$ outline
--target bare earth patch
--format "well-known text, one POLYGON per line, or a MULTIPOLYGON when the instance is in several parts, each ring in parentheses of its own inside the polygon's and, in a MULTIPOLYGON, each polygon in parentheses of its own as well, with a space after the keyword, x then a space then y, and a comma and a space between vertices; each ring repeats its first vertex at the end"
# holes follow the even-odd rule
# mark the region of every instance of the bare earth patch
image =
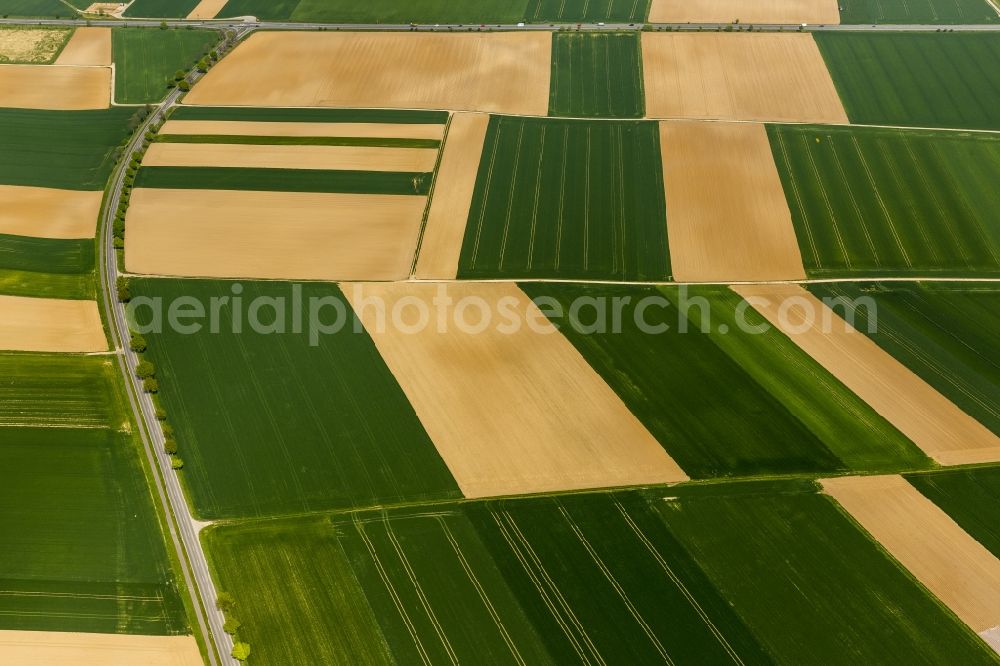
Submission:
POLYGON ((457 34, 372 32, 368 33, 328 32, 303 33, 263 32, 252 35, 210 71, 185 99, 191 105, 282 106, 372 108, 415 108, 473 110, 534 115, 547 115, 551 61, 551 34, 544 32, 468 33, 457 34))
POLYGON ((804 279, 805 273, 792 221, 764 125, 755 123, 742 123, 666 121, 660 123, 661 150, 663 159, 669 245, 674 278, 679 281, 702 282, 725 282, 804 279))
POLYGON ((61 46, 66 42, 70 31, 63 29, 40 29, 0 28, 0 63, 48 63, 53 59, 61 46))
POLYGON ((1000 560, 967 533, 943 511, 900 476, 828 478, 821 482, 825 492, 833 497, 881 545, 963 621, 976 632, 984 632, 1000 625, 1000 560))
POLYGON ((0 185, 0 200, 3 204, 0 208, 0 233, 46 238, 67 239, 94 238, 103 191, 79 191, 34 187, 0 185))
POLYGON ((187 15, 186 19, 213 19, 221 10, 227 4, 228 0, 203 0, 187 15))
POLYGON ((74 110, 103 109, 110 107, 111 91, 111 69, 104 67, 91 67, 36 65, 0 65, 0 106, 12 108, 22 108, 56 110, 74 110))
POLYGON ((409 276, 426 197, 420 196, 202 190, 138 189, 133 191, 127 216, 125 261, 128 272, 177 276, 333 280, 400 280, 409 276))
POLYGON ((437 154, 437 149, 378 147, 304 145, 267 145, 180 143, 153 143, 142 161, 145 166, 229 167, 377 171, 430 173, 434 170, 437 154))
POLYGON ((1000 461, 1000 438, 948 400, 862 333, 851 328, 846 330, 846 322, 806 290, 796 285, 747 285, 732 287, 773 325, 787 334, 790 339, 848 387, 938 463, 948 465, 1000 461), (824 332, 823 317, 830 320, 829 330, 824 332))
MULTIPOLYGON (((569 342, 559 332, 538 333, 523 325, 519 331, 505 334, 491 326, 481 333, 460 331, 449 318, 449 329, 440 331, 433 323, 415 332, 405 332, 390 323, 380 331, 374 308, 361 306, 361 298, 380 298, 390 313, 397 303, 410 302, 406 324, 414 323, 413 302, 423 303, 433 313, 438 286, 426 282, 345 286, 345 292, 466 497, 474 497, 682 481, 688 478, 569 342)), ((480 297, 495 310, 504 298, 509 308, 524 318, 528 313, 544 326, 545 317, 514 283, 448 283, 446 294, 457 302, 467 297, 480 297)), ((479 321, 479 308, 472 307, 466 321, 479 321)))
POLYGON ((107 345, 96 301, 70 300, 0 296, 0 350, 51 352, 91 352, 106 351, 107 345))
POLYGON ((203 663, 195 638, 189 636, 156 636, 20 631, 0 631, 0 662, 8 666, 38 666, 42 664, 72 664, 76 666, 199 666, 203 663))
POLYGON ((647 116, 657 118, 688 118, 835 123, 845 124, 849 122, 826 66, 811 34, 738 33, 659 33, 643 32, 641 37, 647 116))
POLYGON ((111 29, 99 27, 82 27, 76 29, 72 37, 56 61, 56 65, 75 65, 108 66, 112 65, 112 52, 111 29))
POLYGON ((128 3, 99 3, 90 4, 84 11, 85 14, 96 15, 115 16, 119 16, 124 10, 127 7, 128 3))
POLYGON ((840 17, 837 0, 652 0, 648 21, 656 23, 731 23, 738 19, 743 24, 765 23, 770 24, 816 24, 839 25, 840 17))
POLYGON ((362 123, 334 123, 228 121, 168 120, 160 129, 159 134, 172 135, 270 136, 279 137, 345 137, 368 138, 402 138, 442 140, 445 125, 428 124, 362 123))
POLYGON ((452 118, 443 152, 441 164, 434 184, 431 205, 416 267, 416 277, 423 279, 454 279, 457 275, 459 260, 489 120, 488 114, 456 113, 452 118))

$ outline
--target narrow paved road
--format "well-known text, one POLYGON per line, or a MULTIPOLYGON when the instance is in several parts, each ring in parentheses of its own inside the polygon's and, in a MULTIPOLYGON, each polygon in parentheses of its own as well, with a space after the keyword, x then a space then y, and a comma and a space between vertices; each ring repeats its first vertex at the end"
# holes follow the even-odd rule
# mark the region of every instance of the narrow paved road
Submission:
MULTIPOLYGON (((234 666, 239 663, 230 656, 233 644, 231 637, 223 631, 224 617, 215 607, 216 592, 190 509, 176 473, 171 469, 170 458, 163 450, 164 437, 150 396, 144 392, 135 371, 140 358, 129 349, 130 334, 124 305, 117 298, 116 280, 118 275, 117 255, 113 245, 113 223, 123 188, 127 167, 132 153, 141 149, 144 134, 183 94, 175 88, 138 128, 126 147, 122 160, 113 174, 110 191, 101 218, 103 241, 99 249, 99 280, 119 367, 126 381, 131 409, 148 434, 141 433, 146 456, 153 473, 155 496, 160 503, 167 518, 170 539, 181 565, 182 574, 195 610, 194 620, 208 644, 209 663, 213 666, 234 666)), ((193 82, 200 78, 198 71, 192 71, 188 77, 193 82)), ((244 26, 237 33, 241 38, 249 29, 244 26)))

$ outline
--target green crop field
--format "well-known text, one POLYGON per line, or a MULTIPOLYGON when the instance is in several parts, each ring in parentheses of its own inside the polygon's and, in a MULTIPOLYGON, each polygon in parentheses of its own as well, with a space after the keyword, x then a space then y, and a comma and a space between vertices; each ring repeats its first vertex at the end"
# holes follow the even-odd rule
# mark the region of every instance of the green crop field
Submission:
POLYGON ((216 16, 220 18, 226 18, 242 16, 256 16, 259 20, 270 21, 282 21, 290 19, 300 0, 229 0, 216 16))
POLYGON ((96 298, 96 277, 94 273, 76 274, 45 273, 0 269, 0 294, 4 295, 79 300, 92 300, 96 298))
MULTIPOLYGON (((532 299, 555 298, 568 313, 573 303, 622 301, 621 331, 596 332, 553 319, 572 343, 688 474, 696 478, 847 470, 880 471, 927 468, 931 463, 912 443, 774 328, 763 334, 740 333, 735 316, 742 299, 723 287, 666 288, 526 283, 520 286, 532 299), (638 327, 639 319, 655 329, 670 327, 653 334, 638 327), (704 333, 700 321, 706 313, 711 319, 704 333), (647 304, 637 317, 636 310, 647 297, 647 304)), ((585 325, 595 316, 593 308, 582 308, 578 316, 585 325)), ((762 322, 752 309, 745 314, 746 322, 756 326, 762 322)))
MULTIPOLYGON (((221 308, 220 332, 186 335, 166 327, 163 333, 147 335, 149 359, 157 365, 162 399, 172 418, 185 466, 183 475, 198 514, 207 518, 256 516, 459 496, 458 488, 402 392, 366 333, 354 333, 350 324, 339 333, 319 339, 317 347, 289 324, 286 334, 233 333, 232 302, 221 308)), ((164 298, 166 305, 180 297, 195 297, 208 308, 212 297, 232 296, 233 282, 202 280, 132 280, 132 295, 164 298)), ((313 283, 302 286, 302 299, 324 298, 331 302, 322 312, 324 322, 334 321, 337 306, 351 317, 349 306, 335 285, 313 283)), ((291 285, 275 282, 242 282, 244 305, 257 297, 294 299, 291 285)), ((260 316, 264 323, 274 319, 267 307, 260 316)), ((282 320, 292 315, 289 305, 282 320)))
POLYGON ((128 135, 128 121, 136 110, 121 107, 94 111, 50 111, 0 108, 0 184, 35 186, 82 190, 102 190, 109 179, 115 158, 114 150, 128 135))
POLYGON ((164 98, 168 91, 167 82, 173 80, 176 70, 188 71, 219 42, 219 33, 213 30, 196 29, 192 30, 180 29, 162 30, 154 28, 115 28, 113 32, 113 58, 116 66, 115 79, 115 102, 121 104, 137 104, 157 102, 164 98))
POLYGON ((906 475, 907 480, 923 494, 945 512, 968 533, 996 556, 1000 558, 1000 522, 997 518, 1000 514, 1000 467, 986 467, 974 469, 945 471, 926 474, 906 475))
POLYGON ((209 189, 308 192, 342 192, 346 193, 423 195, 428 193, 432 174, 370 171, 205 167, 143 167, 139 172, 135 182, 136 187, 174 189, 209 189))
POLYGON ((987 0, 841 0, 841 24, 988 24, 1000 22, 1000 17, 987 0))
POLYGON ((77 14, 71 8, 58 0, 0 0, 0 17, 30 17, 51 18, 55 17, 70 18, 77 14))
POLYGON ((855 123, 970 129, 1000 129, 1000 37, 994 33, 938 33, 888 34, 819 32, 814 35, 851 121, 855 123))
POLYGON ((554 33, 550 89, 549 116, 613 118, 637 118, 644 116, 644 101, 639 38, 636 33, 591 34, 587 33, 554 33))
POLYGON ((136 448, 127 436, 102 428, 0 428, 0 532, 3 546, 0 550, 0 628, 113 633, 171 634, 187 632, 185 612, 173 578, 136 448))
POLYGON ((95 260, 95 249, 93 239, 76 240, 46 239, 0 234, 0 294, 79 299, 92 299, 96 297, 95 260))
POLYGON ((119 427, 125 418, 118 403, 114 386, 117 371, 109 357, 48 354, 22 354, 0 353, 0 426, 119 427))
POLYGON ((1000 228, 995 221, 1000 202, 1000 135, 931 131, 819 126, 768 126, 772 148, 792 214, 805 266, 810 277, 907 276, 943 276, 976 277, 1000 276, 1000 228))
POLYGON ((871 298, 877 308, 873 315, 865 306, 855 309, 856 327, 865 332, 879 345, 966 412, 1000 435, 1000 361, 997 357, 997 332, 1000 328, 1000 289, 992 283, 899 283, 869 285, 846 283, 809 285, 809 289, 819 297, 851 299, 871 298))
POLYGON ((661 161, 657 123, 636 121, 590 121, 518 118, 495 116, 490 120, 458 269, 460 278, 545 278, 631 280, 666 280, 670 274, 661 161))
POLYGON ((827 497, 794 488, 809 484, 783 485, 754 483, 730 495, 726 488, 692 488, 690 495, 679 489, 666 492, 676 498, 655 503, 664 522, 766 648, 783 663, 857 664, 862 663, 939 663, 994 664, 996 655, 970 630, 949 613, 892 560, 827 497))
POLYGON ((200 0, 134 0, 123 15, 129 17, 169 18, 178 19, 184 18, 199 4, 200 0))
POLYGON ((298 108, 234 107, 198 107, 178 106, 169 117, 176 120, 220 120, 266 122, 388 123, 403 124, 446 124, 449 112, 443 111, 381 109, 344 109, 298 108))
POLYGON ((553 21, 558 22, 643 22, 649 11, 650 0, 529 0, 525 14, 525 20, 535 22, 553 21))

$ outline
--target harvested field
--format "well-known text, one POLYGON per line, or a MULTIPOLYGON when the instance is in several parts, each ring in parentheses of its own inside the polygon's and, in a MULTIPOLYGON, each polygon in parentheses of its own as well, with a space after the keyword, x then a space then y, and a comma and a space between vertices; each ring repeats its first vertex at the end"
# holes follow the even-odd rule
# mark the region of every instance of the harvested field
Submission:
POLYGON ((551 49, 551 36, 545 32, 529 33, 398 34, 390 33, 299 33, 268 32, 253 34, 207 74, 185 100, 188 105, 388 107, 474 110, 545 115, 548 107, 551 49), (288 68, 296 63, 311 63, 299 76, 288 77, 288 68))
POLYGON ((735 120, 847 123, 848 119, 822 57, 810 34, 729 33, 661 33, 643 32, 642 37, 643 72, 646 100, 646 116, 656 118, 707 118, 735 120))
POLYGON ((326 124, 330 123, 351 124, 430 124, 443 126, 447 123, 450 113, 445 110, 428 110, 369 108, 316 108, 294 107, 242 107, 230 106, 220 107, 179 105, 171 114, 171 119, 189 121, 220 121, 272 123, 315 123, 326 124))
POLYGON ((822 486, 866 531, 964 622, 978 633, 1000 626, 1000 560, 967 533, 945 513, 900 476, 877 476, 873 477, 846 477, 822 480, 822 486))
POLYGON ((199 4, 190 11, 186 18, 189 19, 211 19, 216 17, 229 0, 200 0, 199 4))
MULTIPOLYGON (((359 298, 382 298, 388 313, 399 303, 405 318, 407 302, 418 302, 431 309, 438 287, 430 284, 368 285, 347 295, 466 497, 473 497, 681 481, 688 478, 606 384, 563 336, 533 331, 523 325, 515 332, 500 332, 494 324, 477 334, 459 330, 453 321, 445 331, 431 324, 412 334, 402 332, 413 320, 402 321, 402 326, 380 326, 373 308, 359 310, 359 298)), ((490 310, 508 306, 522 321, 544 322, 544 316, 514 284, 502 283, 472 285, 457 283, 447 286, 447 295, 457 300, 467 297, 484 299, 490 310)))
POLYGON ((793 224, 764 125, 753 123, 668 122, 660 123, 660 147, 662 151, 671 264, 675 280, 695 282, 731 282, 805 279, 805 273, 793 224))
POLYGON ((737 20, 743 24, 799 24, 803 23, 835 25, 841 23, 838 0, 652 0, 648 20, 654 23, 731 23, 737 20))
POLYGON ((138 188, 132 193, 127 220, 125 260, 129 272, 196 277, 247 277, 282 279, 361 280, 400 280, 409 275, 426 198, 401 195, 370 195, 219 190, 179 190, 138 188))
POLYGON ((143 159, 143 166, 225 167, 375 171, 402 172, 433 172, 437 157, 437 149, 409 148, 301 145, 277 145, 273 146, 233 144, 189 143, 156 143, 151 145, 143 159))
POLYGON ((996 519, 1000 512, 1000 466, 988 466, 904 475, 906 480, 956 522, 965 531, 997 557, 1000 557, 1000 525, 996 519))
POLYGON ((457 113, 452 117, 440 165, 435 179, 430 208, 421 244, 415 276, 422 279, 453 279, 457 276, 461 251, 467 222, 471 208, 478 170, 489 123, 489 116, 485 114, 457 113))
POLYGON ((94 352, 107 350, 107 343, 97 305, 95 301, 80 301, 0 296, 0 350, 68 352, 94 352))
POLYGON ((45 188, 0 185, 0 198, 5 204, 0 210, 0 234, 11 234, 44 238, 63 239, 91 238, 95 235, 97 219, 103 194, 100 190, 91 192, 45 188))
POLYGON ((176 666, 200 666, 203 662, 197 643, 193 636, 153 636, 46 632, 0 631, 0 661, 9 666, 31 666, 39 664, 73 664, 79 666, 176 666))
POLYGON ((1000 460, 1000 438, 961 410, 860 332, 851 328, 824 304, 801 287, 793 285, 761 285, 732 287, 772 324, 788 334, 790 338, 909 438, 928 455, 941 464, 950 465, 1000 460))
POLYGON ((416 139, 439 140, 443 139, 445 124, 388 123, 312 122, 267 122, 211 120, 168 120, 159 130, 158 135, 256 136, 283 137, 343 137, 400 139, 407 138, 416 139))
POLYGON ((0 103, 5 107, 21 109, 71 110, 107 109, 110 105, 111 79, 111 69, 103 67, 70 67, 39 65, 0 65, 0 103))
POLYGON ((52 62, 69 37, 71 31, 64 29, 55 29, 8 27, 1 27, 0 32, 0 63, 14 63, 43 64, 52 62))
POLYGON ((112 32, 110 28, 96 27, 80 27, 75 30, 72 37, 61 53, 55 64, 62 65, 110 66, 112 62, 112 32))

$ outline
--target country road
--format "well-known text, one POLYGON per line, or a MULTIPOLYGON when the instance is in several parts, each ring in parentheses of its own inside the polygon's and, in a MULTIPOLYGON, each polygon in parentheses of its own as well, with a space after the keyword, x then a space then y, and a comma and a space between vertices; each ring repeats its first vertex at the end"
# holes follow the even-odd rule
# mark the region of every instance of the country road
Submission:
MULTIPOLYGON (((195 620, 208 645, 208 655, 211 666, 235 666, 239 663, 230 656, 233 644, 231 637, 223 631, 224 617, 215 607, 216 592, 198 535, 195 522, 176 473, 170 466, 170 457, 163 451, 164 438, 150 395, 144 392, 135 371, 139 358, 129 347, 130 334, 124 305, 118 300, 116 286, 118 269, 112 229, 131 154, 141 148, 145 132, 184 94, 175 88, 136 130, 126 147, 121 160, 112 177, 111 186, 100 221, 103 237, 99 249, 99 281, 118 366, 124 376, 131 409, 145 433, 140 432, 147 459, 153 474, 155 497, 162 507, 167 520, 170 539, 181 566, 182 574, 194 607, 195 620)), ((237 41, 250 31, 244 26, 237 32, 237 41)), ((201 76, 195 69, 187 77, 193 82, 201 76)))

